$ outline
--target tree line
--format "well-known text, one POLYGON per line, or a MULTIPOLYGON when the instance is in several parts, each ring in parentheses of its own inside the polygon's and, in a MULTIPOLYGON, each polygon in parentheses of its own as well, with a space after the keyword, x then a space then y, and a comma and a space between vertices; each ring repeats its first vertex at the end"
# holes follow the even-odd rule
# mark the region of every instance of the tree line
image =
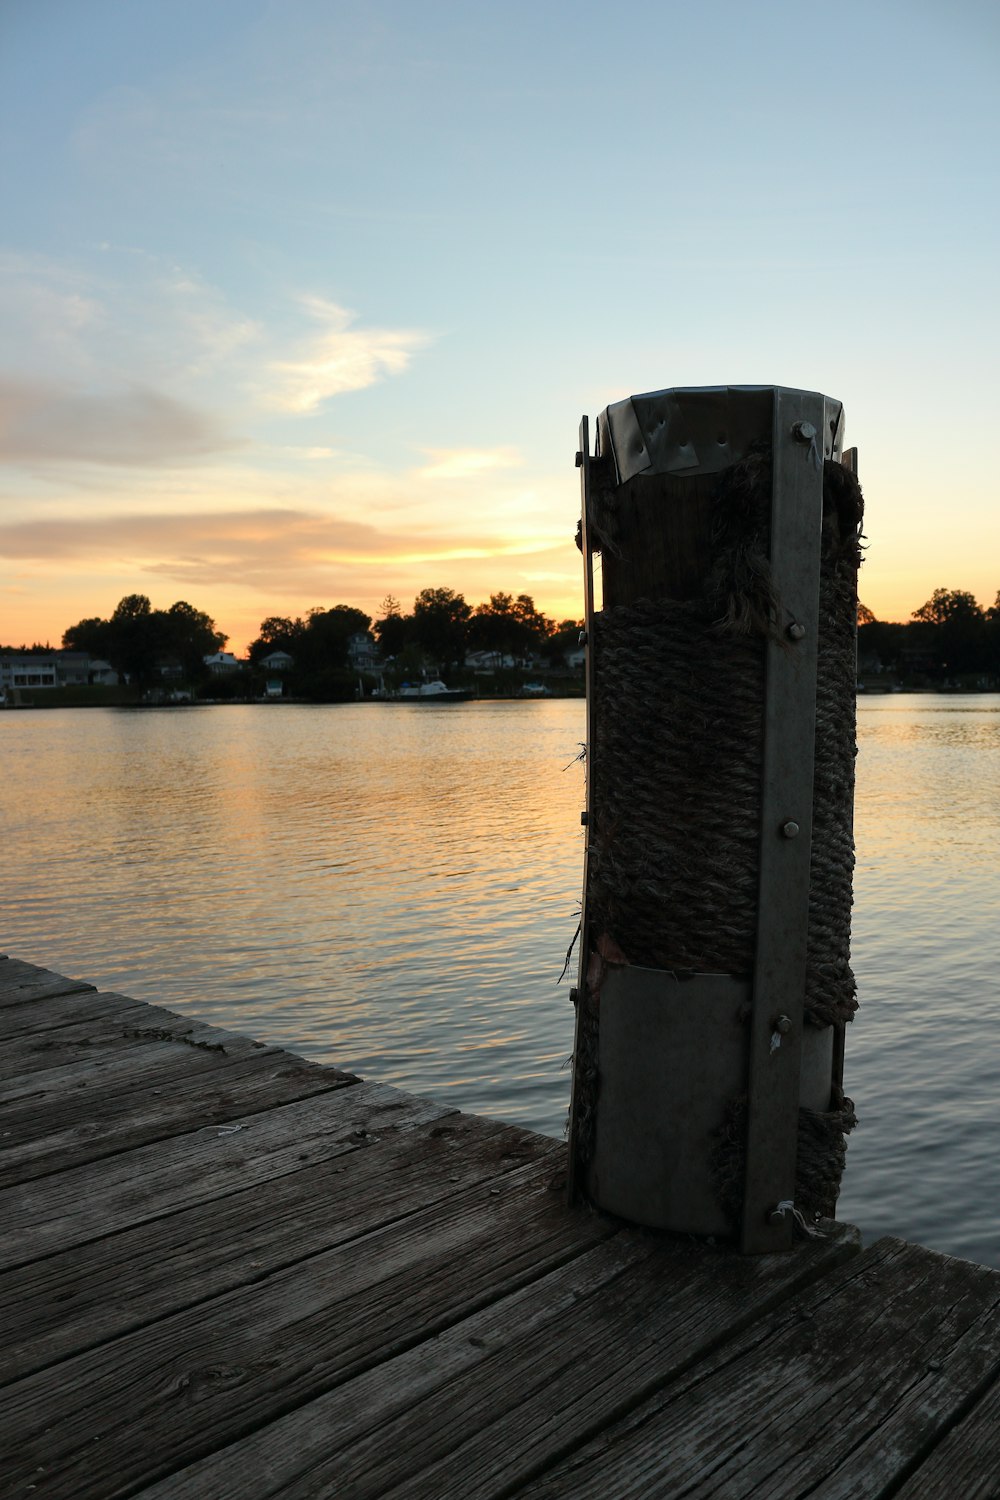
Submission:
POLYGON ((531 656, 544 656, 556 663, 570 645, 576 645, 582 622, 570 620, 557 623, 538 611, 531 596, 496 593, 473 608, 462 594, 447 587, 421 589, 407 614, 392 594, 383 599, 380 615, 374 620, 359 610, 341 604, 330 610, 313 610, 304 618, 269 617, 261 623, 259 635, 249 646, 249 659, 253 665, 278 648, 309 664, 343 662, 350 635, 372 632, 382 657, 415 671, 428 663, 445 672, 461 668, 470 652, 483 651, 503 660, 527 661, 531 656))
POLYGON ((984 609, 969 591, 939 589, 903 623, 879 621, 863 604, 858 609, 858 658, 860 675, 889 673, 895 680, 915 686, 952 684, 971 687, 1000 685, 1000 590, 992 606, 984 609))
MULTIPOLYGON (((498 665, 510 660, 521 663, 540 658, 557 667, 577 641, 582 621, 554 621, 538 611, 530 595, 499 592, 473 607, 460 592, 440 587, 420 590, 408 612, 394 596, 386 596, 376 619, 350 605, 310 609, 304 617, 268 616, 249 648, 249 667, 255 670, 270 652, 283 649, 295 659, 295 689, 312 696, 351 696, 357 681, 350 665, 350 638, 370 634, 392 675, 415 675, 429 667, 447 674, 459 673, 471 651, 487 652, 498 665)), ((993 605, 984 609, 968 591, 939 589, 904 622, 880 621, 863 603, 858 610, 859 669, 863 675, 884 673, 913 686, 950 683, 984 686, 1000 686, 1000 590, 993 605)), ((162 678, 165 669, 196 687, 210 676, 203 658, 223 649, 228 639, 208 614, 181 600, 164 610, 154 609, 145 594, 125 595, 109 619, 87 618, 66 629, 62 646, 105 660, 132 685, 143 689, 162 678)), ((0 648, 41 651, 48 647, 0 648)))
MULTIPOLYGON (((500 665, 511 660, 522 663, 539 656, 558 666, 566 649, 577 644, 581 622, 569 620, 557 623, 538 611, 530 595, 492 594, 487 601, 472 607, 461 593, 444 587, 422 589, 407 613, 393 596, 386 596, 377 619, 348 604, 314 608, 297 617, 270 616, 264 619, 247 652, 251 679, 261 675, 263 661, 274 651, 285 651, 295 663, 288 676, 290 691, 309 698, 334 699, 354 696, 358 675, 351 663, 350 642, 359 636, 375 640, 385 674, 392 680, 430 670, 451 674, 461 672, 470 651, 486 651, 500 665)), ((154 609, 147 595, 131 594, 121 600, 109 619, 90 617, 70 626, 62 636, 62 646, 106 661, 131 688, 144 690, 159 684, 166 674, 182 680, 190 687, 205 687, 211 675, 204 658, 222 650, 228 639, 208 614, 181 600, 165 610, 154 609)), ((247 684, 214 676, 211 693, 242 692, 247 684)))

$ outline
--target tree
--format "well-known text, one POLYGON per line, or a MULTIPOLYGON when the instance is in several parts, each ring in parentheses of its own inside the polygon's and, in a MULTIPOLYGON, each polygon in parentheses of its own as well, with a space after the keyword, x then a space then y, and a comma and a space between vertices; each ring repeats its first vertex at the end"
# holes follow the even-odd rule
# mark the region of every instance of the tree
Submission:
POLYGON ((111 617, 113 623, 130 622, 147 618, 153 612, 149 597, 141 594, 129 594, 120 600, 111 617))
POLYGON ((524 594, 514 597, 507 593, 495 593, 490 596, 489 602, 477 606, 469 622, 468 643, 482 650, 494 653, 499 658, 508 655, 523 660, 533 651, 540 650, 552 631, 552 623, 537 611, 532 597, 524 594))
POLYGON ((414 601, 412 634, 417 644, 435 661, 443 666, 462 663, 465 657, 468 623, 472 612, 463 595, 447 588, 426 588, 419 593, 414 601))
POLYGON ((993 604, 986 612, 986 660, 988 669, 995 679, 1000 679, 1000 590, 998 590, 993 604))
POLYGON ((537 610, 532 597, 525 594, 519 594, 514 602, 514 614, 528 633, 533 645, 538 650, 552 633, 554 623, 537 610))
POLYGON ((412 619, 403 615, 399 601, 390 594, 383 599, 381 607, 381 617, 375 619, 372 628, 380 647, 383 657, 397 657, 403 652, 412 631, 412 619))
POLYGON ((228 640, 226 633, 218 631, 212 618, 184 601, 178 601, 160 618, 162 612, 154 612, 156 632, 160 639, 160 650, 178 656, 187 679, 195 680, 208 674, 203 658, 222 649, 228 640))
POLYGON ((983 613, 972 592, 939 588, 934 590, 931 599, 911 614, 914 620, 937 625, 944 625, 960 621, 978 620, 983 617, 983 613))
POLYGON ((859 600, 857 606, 857 624, 859 628, 877 623, 876 617, 873 611, 865 605, 859 600))
POLYGON ((477 605, 469 622, 468 643, 476 649, 490 653, 496 658, 496 665, 500 665, 504 656, 519 657, 524 655, 530 644, 530 632, 516 613, 512 595, 503 592, 491 594, 488 602, 477 605))
POLYGON ((92 658, 106 659, 109 648, 109 621, 92 616, 68 628, 62 636, 62 647, 67 650, 87 652, 92 658))
POLYGON ((271 616, 261 622, 258 636, 248 647, 248 654, 251 664, 255 665, 264 657, 275 651, 284 651, 296 658, 306 626, 301 618, 275 617, 271 616))
POLYGON ((920 627, 925 638, 939 656, 942 667, 947 674, 962 675, 984 670, 987 660, 987 617, 970 591, 934 589, 930 600, 913 612, 912 619, 920 627))
POLYGON ((133 593, 121 599, 113 612, 109 622, 107 659, 115 670, 132 686, 145 686, 156 674, 156 654, 163 649, 162 634, 154 617, 149 597, 133 593))
POLYGON ((347 605, 337 605, 330 609, 316 608, 309 611, 306 627, 299 641, 299 655, 304 666, 313 671, 345 668, 348 664, 348 650, 350 638, 357 634, 367 634, 371 624, 370 616, 358 609, 347 605))

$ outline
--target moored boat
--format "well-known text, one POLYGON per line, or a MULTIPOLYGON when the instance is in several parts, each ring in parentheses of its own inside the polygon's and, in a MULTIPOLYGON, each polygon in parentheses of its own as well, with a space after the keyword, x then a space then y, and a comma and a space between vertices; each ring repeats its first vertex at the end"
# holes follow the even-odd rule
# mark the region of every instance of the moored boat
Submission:
POLYGON ((449 689, 439 678, 418 683, 403 683, 396 692, 383 691, 373 695, 376 701, 400 702, 430 704, 465 702, 473 699, 474 693, 472 689, 449 689))

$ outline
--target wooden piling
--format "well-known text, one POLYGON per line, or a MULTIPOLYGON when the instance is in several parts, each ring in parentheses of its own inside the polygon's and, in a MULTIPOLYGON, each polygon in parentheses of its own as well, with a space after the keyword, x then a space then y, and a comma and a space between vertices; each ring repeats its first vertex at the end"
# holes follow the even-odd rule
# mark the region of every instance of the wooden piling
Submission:
POLYGON ((572 1184, 595 1203, 642 1224, 698 1233, 738 1235, 745 1251, 759 1252, 791 1245, 798 1213, 832 1212, 851 1112, 834 1071, 844 1025, 856 1004, 848 963, 853 755, 853 642, 860 491, 840 465, 843 429, 841 404, 816 393, 758 387, 663 391, 620 403, 601 414, 593 456, 581 429, 588 658, 587 837, 570 1151, 572 1184), (825 711, 838 693, 849 738, 825 734, 820 760, 815 753, 818 679, 825 711), (591 558, 601 556, 602 608, 594 601, 591 558), (837 761, 813 795, 814 765, 837 761), (797 1150, 805 1131, 809 1159, 797 1150))

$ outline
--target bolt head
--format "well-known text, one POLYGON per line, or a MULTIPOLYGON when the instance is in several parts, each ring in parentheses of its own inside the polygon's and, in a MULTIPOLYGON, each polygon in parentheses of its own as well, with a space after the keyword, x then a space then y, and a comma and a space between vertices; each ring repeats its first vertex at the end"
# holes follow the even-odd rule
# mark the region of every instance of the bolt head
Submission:
POLYGON ((587 643, 587 630, 580 630, 578 637, 578 642, 580 646, 585 646, 587 643))
POLYGON ((793 424, 792 431, 793 438, 799 443, 808 444, 814 441, 817 436, 817 429, 813 423, 806 421, 800 421, 793 424))
POLYGON ((806 636, 806 630, 804 626, 798 622, 794 622, 787 627, 787 634, 789 638, 795 641, 800 641, 806 636))
POLYGON ((792 1029, 792 1021, 786 1014, 780 1014, 774 1022, 774 1028, 780 1035, 788 1035, 792 1029))
POLYGON ((588 812, 585 810, 581 812, 580 817, 580 821, 582 826, 587 826, 589 819, 588 812))
POLYGON ((579 468, 583 466, 583 455, 582 451, 577 451, 575 455, 575 466, 579 468))
POLYGON ((578 1005, 580 996, 578 987, 572 987, 569 992, 569 999, 574 1006, 578 1005))
POLYGON ((800 826, 796 821, 789 819, 784 822, 781 826, 781 833, 787 839, 793 839, 800 833, 800 826))

